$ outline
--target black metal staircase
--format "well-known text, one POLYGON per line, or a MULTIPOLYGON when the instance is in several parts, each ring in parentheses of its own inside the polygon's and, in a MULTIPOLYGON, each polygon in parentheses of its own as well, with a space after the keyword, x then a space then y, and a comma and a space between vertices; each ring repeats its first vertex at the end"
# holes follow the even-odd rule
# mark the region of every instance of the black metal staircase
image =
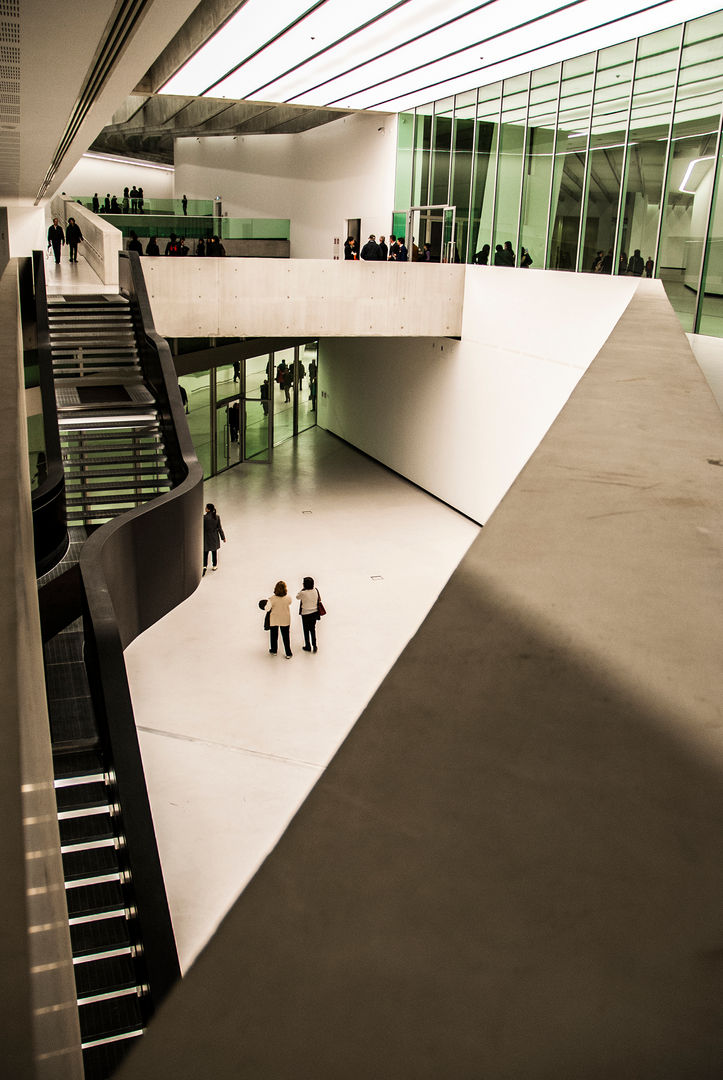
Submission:
POLYGON ((65 472, 68 524, 95 527, 171 488, 170 481, 154 398, 143 380, 129 303, 124 297, 114 295, 76 298, 48 298, 49 335, 63 463, 65 472))
POLYGON ((127 282, 127 294, 44 298, 42 266, 36 268, 38 342, 41 361, 52 377, 63 469, 69 545, 63 559, 38 580, 57 806, 86 1080, 108 1080, 179 974, 178 965, 122 655, 124 645, 192 592, 200 574, 196 539, 180 544, 180 558, 156 564, 157 553, 200 521, 201 471, 193 454, 185 422, 168 346, 154 332, 139 265, 120 260, 127 282), (148 557, 137 564, 135 553, 149 544, 148 557), (147 505, 158 497, 158 508, 150 515, 147 505))

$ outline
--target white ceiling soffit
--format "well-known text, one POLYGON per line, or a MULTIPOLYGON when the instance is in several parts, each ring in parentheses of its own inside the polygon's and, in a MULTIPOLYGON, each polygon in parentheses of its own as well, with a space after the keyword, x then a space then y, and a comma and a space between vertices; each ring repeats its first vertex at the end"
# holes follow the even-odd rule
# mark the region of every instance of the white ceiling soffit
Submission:
POLYGON ((162 88, 161 93, 220 97, 343 108, 400 111, 670 26, 720 9, 720 0, 527 0, 395 0, 362 0, 361 5, 344 0, 247 0, 162 88))

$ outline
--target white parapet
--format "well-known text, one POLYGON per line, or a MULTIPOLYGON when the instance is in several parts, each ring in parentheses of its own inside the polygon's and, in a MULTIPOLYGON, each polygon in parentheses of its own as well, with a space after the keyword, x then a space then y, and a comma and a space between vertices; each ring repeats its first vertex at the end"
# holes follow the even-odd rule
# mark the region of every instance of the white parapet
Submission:
POLYGON ((123 237, 121 231, 98 215, 88 210, 81 204, 60 195, 53 199, 51 205, 51 213, 53 217, 58 217, 64 230, 69 218, 74 217, 82 232, 83 242, 80 252, 98 276, 103 284, 117 289, 119 282, 118 252, 123 249, 123 237))
POLYGON ((465 266, 458 265, 374 263, 319 260, 293 260, 226 258, 143 258, 143 267, 157 331, 166 336, 277 336, 398 337, 457 336, 461 335, 465 266))

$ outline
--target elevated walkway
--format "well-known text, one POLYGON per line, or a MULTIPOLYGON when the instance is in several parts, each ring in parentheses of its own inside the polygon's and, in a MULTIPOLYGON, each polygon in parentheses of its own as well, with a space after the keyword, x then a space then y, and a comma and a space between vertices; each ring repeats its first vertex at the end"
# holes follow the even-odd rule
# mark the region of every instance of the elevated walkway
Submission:
POLYGON ((720 744, 721 514, 715 487, 720 471, 720 414, 667 301, 653 283, 641 286, 600 353, 277 846, 161 1013, 118 1080, 239 1076, 279 1078, 460 1077, 714 1079, 723 1069, 720 981, 723 928, 723 755, 720 744))

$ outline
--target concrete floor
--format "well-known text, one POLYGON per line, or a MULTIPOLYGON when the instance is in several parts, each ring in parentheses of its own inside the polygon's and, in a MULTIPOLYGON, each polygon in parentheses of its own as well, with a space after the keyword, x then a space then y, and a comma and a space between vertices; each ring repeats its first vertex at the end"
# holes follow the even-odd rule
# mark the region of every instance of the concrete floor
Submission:
POLYGON ((219 553, 219 571, 207 573, 195 595, 129 646, 125 656, 164 873, 182 966, 186 969, 273 846, 421 622, 479 530, 475 524, 317 428, 276 449, 273 466, 239 466, 205 483, 205 498, 216 504, 228 540, 219 553), (314 575, 329 612, 319 627, 319 653, 304 654, 298 614, 292 624, 293 661, 270 656, 257 600, 270 594, 281 576, 296 594, 305 575, 314 575))

